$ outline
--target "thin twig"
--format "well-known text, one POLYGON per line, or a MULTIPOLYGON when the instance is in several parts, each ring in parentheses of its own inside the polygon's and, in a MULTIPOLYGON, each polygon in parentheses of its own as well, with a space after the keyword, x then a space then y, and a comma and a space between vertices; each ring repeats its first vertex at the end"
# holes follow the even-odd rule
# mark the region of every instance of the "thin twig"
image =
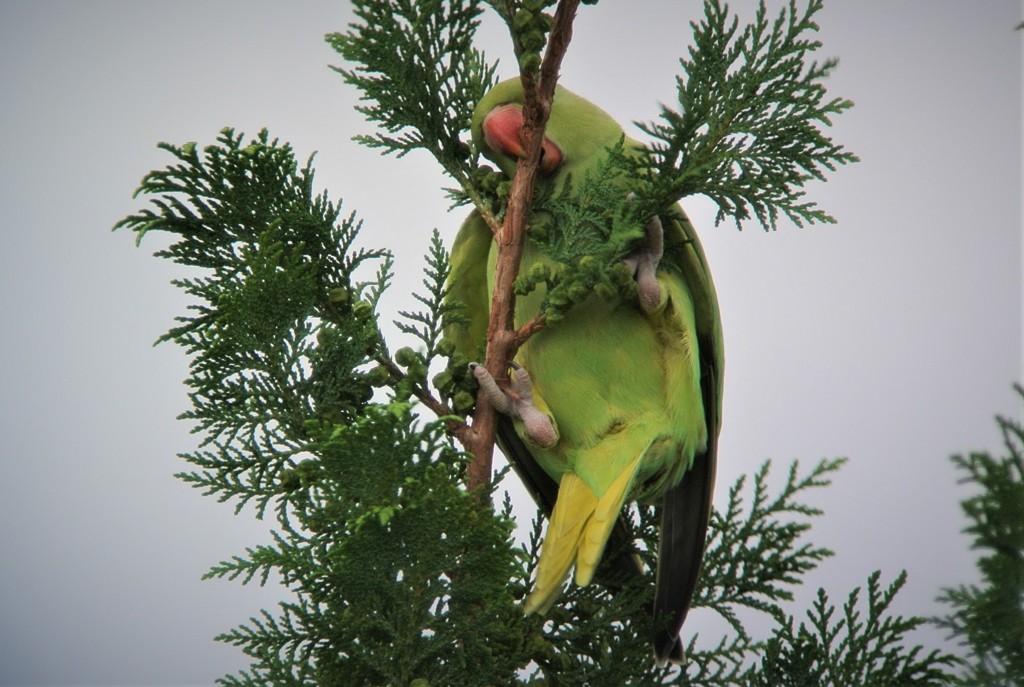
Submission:
POLYGON ((502 226, 502 222, 491 210, 488 203, 484 202, 482 196, 474 190, 473 186, 465 175, 461 175, 457 178, 469 196, 473 206, 496 237, 500 233, 502 226))
POLYGON ((514 332, 514 344, 517 349, 521 346, 532 336, 547 326, 547 317, 542 314, 538 314, 526 322, 514 332))
MULTIPOLYGON (((447 428, 450 433, 460 439, 467 434, 469 428, 465 423, 455 419, 456 413, 444 403, 433 396, 429 390, 418 384, 413 384, 411 388, 412 394, 438 417, 445 419, 447 428)), ((400 381, 406 379, 408 375, 395 363, 385 355, 375 355, 374 360, 388 371, 391 376, 400 381)))

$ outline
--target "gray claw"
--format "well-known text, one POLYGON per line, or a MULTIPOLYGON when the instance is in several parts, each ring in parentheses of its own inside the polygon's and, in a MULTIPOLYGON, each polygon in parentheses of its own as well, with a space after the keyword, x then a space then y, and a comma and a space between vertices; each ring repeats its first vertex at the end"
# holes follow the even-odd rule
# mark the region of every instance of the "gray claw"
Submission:
POLYGON ((553 446, 558 440, 557 432, 550 417, 539 410, 533 403, 532 382, 526 369, 512 360, 508 364, 513 370, 508 391, 504 391, 499 387, 491 374, 481 365, 471 362, 469 366, 472 374, 476 377, 487 400, 497 411, 514 418, 520 419, 523 423, 526 436, 532 441, 542 447, 547 448, 553 446))
POLYGON ((476 377, 485 396, 488 401, 497 411, 507 415, 513 415, 512 399, 502 391, 490 373, 481 365, 472 361, 469 365, 471 373, 476 377))
POLYGON ((510 361, 507 363, 512 369, 512 373, 510 377, 510 391, 516 396, 528 403, 532 404, 532 381, 526 369, 514 361, 510 361))
MULTIPOLYGON (((645 235, 639 246, 622 261, 634 275, 637 286, 639 299, 641 307, 645 313, 649 314, 657 310, 661 305, 661 289, 656 277, 656 271, 662 257, 664 248, 664 231, 660 219, 655 215, 649 219, 645 226, 645 235)), ((631 193, 628 197, 631 201, 635 194, 631 193)))

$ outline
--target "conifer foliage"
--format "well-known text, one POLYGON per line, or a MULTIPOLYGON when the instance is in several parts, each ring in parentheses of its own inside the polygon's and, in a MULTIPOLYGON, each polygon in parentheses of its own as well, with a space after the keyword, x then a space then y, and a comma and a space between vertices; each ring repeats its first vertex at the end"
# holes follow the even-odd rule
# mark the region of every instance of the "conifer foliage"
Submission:
POLYGON ((702 192, 718 204, 718 221, 728 218, 741 222, 755 216, 765 229, 775 227, 780 214, 797 223, 835 221, 805 197, 803 186, 810 180, 824 180, 826 171, 857 160, 856 156, 831 140, 821 126, 854 105, 849 99, 829 98, 823 81, 839 63, 834 59, 808 63, 806 58, 822 45, 811 36, 819 28, 813 18, 822 8, 825 0, 810 0, 802 10, 791 0, 787 9, 771 20, 762 1, 753 22, 742 27, 724 4, 705 2, 705 19, 693 25, 693 45, 681 63, 685 74, 677 79, 678 109, 662 106, 660 121, 640 125, 654 140, 649 155, 633 172, 649 181, 654 198, 680 197, 702 192))
POLYGON ((353 248, 360 222, 313 188, 311 166, 298 166, 291 148, 261 132, 254 140, 224 129, 215 145, 162 146, 177 162, 144 178, 139 192, 155 196, 150 207, 120 223, 142 235, 151 230, 170 232, 176 241, 158 255, 204 271, 175 283, 195 299, 190 314, 162 338, 181 344, 193 356, 188 383, 193 409, 184 415, 203 438, 198 450, 182 457, 196 469, 178 476, 239 510, 251 502, 260 518, 272 510, 278 523, 272 541, 214 566, 207 576, 266 582, 272 572, 297 595, 275 615, 265 612, 219 638, 242 647, 257 663, 223 684, 409 684, 418 677, 439 684, 495 684, 523 663, 513 628, 522 623, 508 583, 518 571, 509 519, 460 487, 465 459, 444 435, 441 425, 417 423, 399 384, 387 401, 373 402, 369 363, 383 350, 374 307, 389 277, 387 253, 353 248))
MULTIPOLYGON (((966 646, 969 656, 960 684, 982 687, 1007 687, 1024 683, 1024 428, 1019 422, 999 416, 997 420, 1003 436, 1006 454, 1000 458, 981 451, 952 457, 953 463, 963 475, 962 480, 976 491, 960 503, 969 523, 965 531, 973 539, 973 548, 983 553, 977 563, 981 579, 979 583, 969 585, 963 584, 944 590, 940 600, 951 607, 950 613, 938 621, 966 646)), ((1016 386, 1017 393, 1024 398, 1024 387, 1016 386)))
MULTIPOLYGON (((264 610, 217 638, 242 648, 252 665, 220 680, 223 685, 322 685, 420 687, 459 685, 807 685, 864 678, 862 684, 941 685, 951 658, 902 646, 904 634, 922 621, 886 615, 903 576, 883 589, 877 572, 867 579, 867 619, 861 619, 856 590, 837 619, 825 591, 799 627, 785 607, 804 575, 832 553, 804 539, 817 510, 804 497, 828 484, 843 461, 824 461, 805 471, 794 463, 780 489, 772 493, 767 462, 749 484, 741 478, 712 517, 712 533, 695 605, 726 620, 722 636, 697 636, 698 619, 686 625, 687 663, 658 666, 649 655, 651 580, 639 580, 618 588, 572 586, 547 618, 524 617, 520 609, 539 553, 540 514, 515 513, 519 520, 536 516, 532 537, 517 544, 511 503, 496 504, 500 475, 482 491, 466 488, 468 456, 457 439, 474 404, 475 386, 443 337, 444 325, 465 316, 445 299, 449 267, 444 242, 435 231, 425 263, 420 311, 399 313, 397 324, 406 344, 394 350, 381 329, 380 299, 395 269, 388 250, 356 248, 361 221, 314 187, 312 158, 300 165, 291 147, 262 130, 253 139, 227 128, 207 146, 160 144, 173 160, 144 178, 138 190, 149 203, 117 224, 138 234, 165 232, 172 242, 156 254, 187 269, 174 283, 193 300, 189 309, 162 339, 182 345, 192 358, 187 383, 193 408, 184 414, 200 440, 180 478, 218 500, 272 521, 270 540, 216 563, 206 576, 265 584, 278 579, 293 595, 273 612, 264 610), (752 612, 775 620, 773 635, 754 638, 743 624, 752 612)), ((680 110, 647 127, 654 140, 643 170, 624 158, 607 175, 637 174, 637 195, 605 216, 559 198, 538 198, 561 224, 551 242, 582 234, 578 225, 669 206, 685 194, 708 193, 726 216, 772 224, 778 214, 814 222, 828 217, 799 198, 798 186, 853 158, 822 134, 821 124, 850 105, 839 98, 824 102, 821 82, 834 63, 806 67, 819 0, 800 13, 793 1, 772 24, 762 6, 752 25, 737 33, 737 21, 718 0, 708 0, 680 81, 680 110)), ((472 44, 482 6, 477 0, 355 0, 357 23, 327 39, 347 62, 337 71, 363 94, 363 112, 383 133, 358 135, 357 141, 399 156, 416 148, 430 152, 455 182, 451 197, 499 221, 507 206, 509 180, 480 164, 467 132, 472 106, 494 81, 495 69, 472 44)), ((509 26, 523 78, 536 78, 552 21, 546 0, 487 2, 509 26)), ((641 506, 630 514, 639 554, 651 568, 658 535, 655 509, 641 506)), ((580 180, 575 198, 600 198, 607 178, 580 180)), ((525 290, 553 275, 524 275, 515 286, 525 290)), ((593 265, 595 256, 566 254, 566 262, 593 265)), ((612 231, 623 251, 631 235, 612 231)))

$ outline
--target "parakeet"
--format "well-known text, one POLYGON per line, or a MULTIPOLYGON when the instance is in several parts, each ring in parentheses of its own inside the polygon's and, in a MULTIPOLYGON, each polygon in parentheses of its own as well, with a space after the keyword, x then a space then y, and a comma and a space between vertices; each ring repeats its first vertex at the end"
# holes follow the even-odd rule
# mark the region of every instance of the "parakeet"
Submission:
MULTIPOLYGON (((497 440, 535 498, 550 514, 532 591, 524 605, 527 613, 548 611, 573 567, 577 585, 591 583, 612 532, 626 532, 618 520, 623 507, 635 500, 658 505, 661 519, 654 613, 658 629, 653 641, 658 660, 682 656, 678 635, 693 596, 701 562, 711 506, 722 398, 723 346, 717 297, 703 251, 690 221, 678 207, 671 217, 649 219, 644 236, 623 260, 637 281, 636 298, 589 296, 569 309, 563 320, 536 333, 517 351, 508 389, 502 390, 481 365, 472 369, 489 399, 505 417, 497 440)), ((609 150, 624 139, 623 129, 599 107, 559 86, 556 90, 543 143, 538 188, 561 191, 571 176, 570 188, 605 160, 609 150)), ((479 360, 484 351, 496 251, 492 233, 476 211, 464 223, 452 247, 449 298, 466 306, 467 325, 449 327, 448 335, 461 355, 479 360)), ((477 148, 511 178, 518 158, 524 155, 521 137, 523 91, 518 78, 497 84, 477 103, 472 120, 472 137, 477 148)), ((516 327, 538 312, 546 293, 543 284, 516 302, 516 327)), ((527 238, 520 271, 539 263, 557 268, 540 243, 527 238)), ((615 566, 640 572, 638 561, 620 554, 615 566)), ((625 138, 626 150, 638 150, 640 143, 625 138)))

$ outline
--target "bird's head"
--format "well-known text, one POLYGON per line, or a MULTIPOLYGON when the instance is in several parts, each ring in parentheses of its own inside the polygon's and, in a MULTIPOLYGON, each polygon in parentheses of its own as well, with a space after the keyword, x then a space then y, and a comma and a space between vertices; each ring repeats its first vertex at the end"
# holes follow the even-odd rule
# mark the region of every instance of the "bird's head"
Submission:
MULTIPOLYGON (((593 160, 595 155, 616 144, 623 133, 621 127, 606 113, 588 101, 559 86, 557 86, 542 146, 539 170, 543 178, 560 181, 584 162, 593 160)), ((480 101, 474 111, 471 128, 474 144, 510 178, 514 175, 517 161, 526 156, 522 134, 524 117, 522 112, 523 94, 521 82, 517 77, 497 84, 480 101)))
MULTIPOLYGON (((484 117, 481 127, 486 153, 505 170, 505 161, 511 162, 513 173, 516 159, 526 157, 526 152, 524 148, 522 131, 524 118, 520 103, 507 103, 495 107, 484 117)), ((548 135, 543 138, 540 154, 539 170, 542 175, 550 175, 561 165, 563 156, 561 149, 548 135)))

